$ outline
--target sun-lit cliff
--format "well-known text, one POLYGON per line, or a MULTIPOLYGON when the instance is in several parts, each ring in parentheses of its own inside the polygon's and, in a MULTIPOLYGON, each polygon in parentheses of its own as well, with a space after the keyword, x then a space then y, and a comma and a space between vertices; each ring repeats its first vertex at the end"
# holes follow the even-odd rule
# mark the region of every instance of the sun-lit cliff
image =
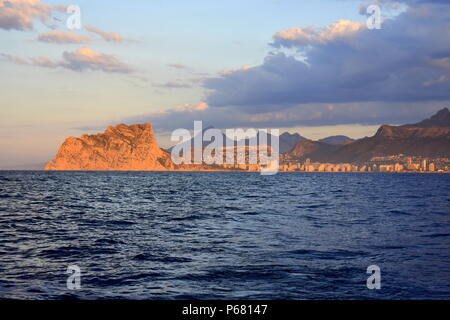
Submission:
POLYGON ((108 127, 105 132, 93 135, 84 135, 79 138, 70 137, 66 139, 60 148, 55 158, 46 165, 45 170, 127 170, 131 171, 135 170, 144 171, 148 170, 157 171, 172 170, 174 167, 168 152, 163 150, 159 147, 151 124, 147 123, 145 124, 137 124, 128 126, 123 124, 108 127))

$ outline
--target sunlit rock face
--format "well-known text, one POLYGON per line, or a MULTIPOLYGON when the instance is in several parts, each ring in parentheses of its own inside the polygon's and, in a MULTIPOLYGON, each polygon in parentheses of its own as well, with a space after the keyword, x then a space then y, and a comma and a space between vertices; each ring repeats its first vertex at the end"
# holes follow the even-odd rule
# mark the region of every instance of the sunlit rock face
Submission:
POLYGON ((146 171, 156 171, 173 170, 174 166, 171 160, 170 154, 160 148, 154 135, 153 126, 149 123, 143 124, 136 124, 128 126, 123 124, 108 127, 105 132, 93 135, 84 135, 79 138, 70 137, 66 139, 60 148, 54 160, 49 162, 44 169, 49 170, 91 170, 146 171))

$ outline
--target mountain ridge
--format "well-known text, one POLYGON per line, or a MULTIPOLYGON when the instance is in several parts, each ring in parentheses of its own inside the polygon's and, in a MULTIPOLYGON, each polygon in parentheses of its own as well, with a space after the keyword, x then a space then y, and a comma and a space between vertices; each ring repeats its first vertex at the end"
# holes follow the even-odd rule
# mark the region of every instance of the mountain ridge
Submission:
POLYGON ((351 143, 355 141, 355 140, 343 135, 334 135, 336 136, 331 136, 318 140, 320 142, 324 142, 329 144, 338 145, 343 145, 351 143))
MULTIPOLYGON (((304 158, 309 157, 312 161, 336 163, 343 162, 366 162, 375 157, 403 154, 413 156, 418 156, 436 158, 440 157, 445 158, 450 158, 450 113, 447 107, 440 110, 429 118, 421 121, 415 124, 411 124, 399 126, 383 125, 378 129, 374 136, 364 138, 342 146, 334 150, 328 146, 316 144, 309 153, 304 153, 300 156, 304 158)), ((291 152, 288 156, 295 159, 299 157, 299 155, 291 152)))

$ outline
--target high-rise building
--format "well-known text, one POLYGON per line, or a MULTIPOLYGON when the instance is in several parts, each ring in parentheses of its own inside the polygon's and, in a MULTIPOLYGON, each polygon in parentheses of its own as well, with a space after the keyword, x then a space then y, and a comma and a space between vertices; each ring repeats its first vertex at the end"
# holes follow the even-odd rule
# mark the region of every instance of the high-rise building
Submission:
POLYGON ((412 165, 412 157, 408 157, 407 160, 407 165, 409 169, 412 165))
POLYGON ((421 168, 423 171, 427 171, 427 160, 425 159, 422 160, 421 168))
POLYGON ((399 163, 395 163, 394 167, 394 171, 398 172, 403 171, 403 165, 399 163))

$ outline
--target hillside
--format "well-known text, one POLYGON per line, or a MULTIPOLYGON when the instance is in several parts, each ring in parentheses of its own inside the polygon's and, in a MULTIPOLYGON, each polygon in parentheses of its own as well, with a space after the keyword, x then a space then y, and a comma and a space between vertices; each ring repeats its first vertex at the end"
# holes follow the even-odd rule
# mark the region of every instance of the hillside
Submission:
POLYGON ((441 110, 431 117, 418 123, 400 126, 396 126, 384 125, 380 127, 374 136, 361 139, 349 144, 333 148, 330 144, 314 142, 303 143, 299 142, 289 156, 293 158, 302 157, 321 162, 364 162, 369 160, 373 157, 387 156, 399 154, 435 158, 445 157, 450 158, 450 111, 446 108, 441 110))

